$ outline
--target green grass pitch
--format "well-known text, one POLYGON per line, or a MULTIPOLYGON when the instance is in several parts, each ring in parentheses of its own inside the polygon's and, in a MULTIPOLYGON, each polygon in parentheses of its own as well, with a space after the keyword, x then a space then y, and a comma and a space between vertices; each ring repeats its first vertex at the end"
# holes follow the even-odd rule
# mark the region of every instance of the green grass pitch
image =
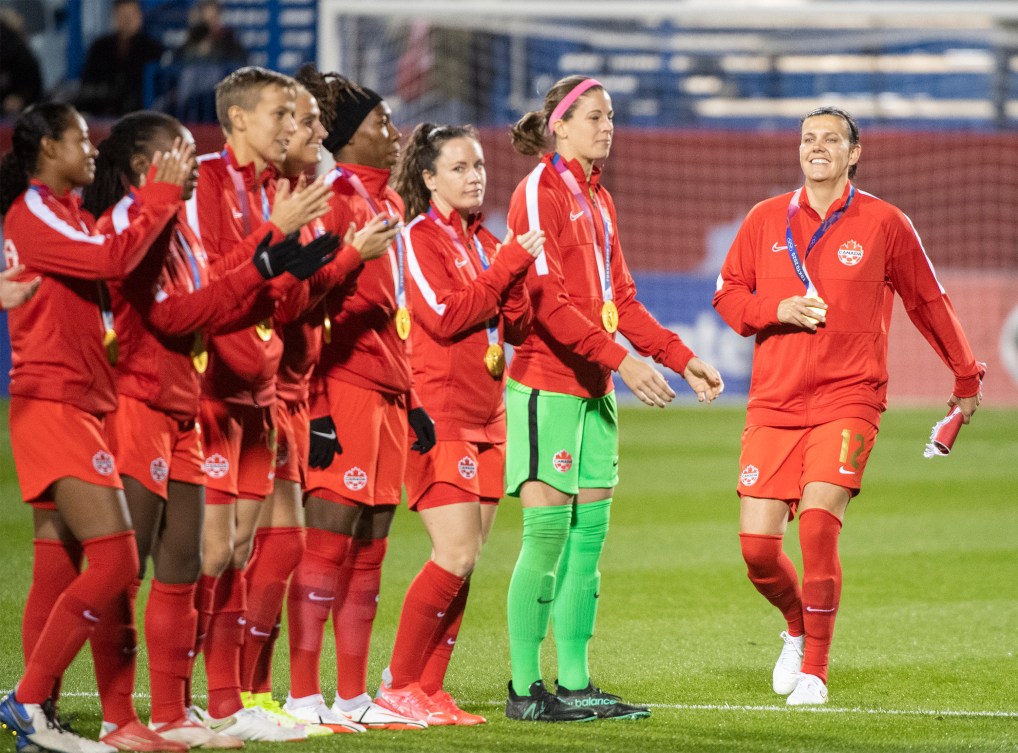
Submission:
MULTIPOLYGON (((339 736, 298 746, 293 750, 410 751, 737 751, 741 753, 787 751, 1018 751, 1018 430, 1017 412, 983 409, 961 435, 952 457, 924 460, 920 451, 939 409, 891 411, 886 417, 866 475, 863 494, 851 504, 840 542, 845 582, 831 665, 830 705, 816 710, 786 709, 769 688, 771 666, 780 647, 781 620, 747 582, 738 548, 735 482, 743 410, 717 405, 709 408, 676 407, 663 411, 623 409, 621 479, 603 563, 601 610, 592 652, 593 679, 603 687, 654 706, 650 720, 565 726, 512 724, 500 714, 509 675, 504 596, 519 544, 519 504, 506 501, 474 579, 471 599, 447 685, 466 707, 490 717, 485 727, 339 736)), ((20 619, 31 570, 31 511, 20 503, 5 424, 0 433, 0 688, 9 689, 21 672, 20 619)), ((411 513, 399 511, 386 563, 369 676, 377 679, 391 647, 403 592, 430 550, 423 529, 411 513)), ((67 672, 62 714, 76 714, 78 728, 95 735, 100 715, 87 651, 67 672)), ((276 697, 286 696, 286 651, 276 651, 276 697)), ((323 663, 324 689, 331 702, 335 668, 331 647, 323 663)), ((142 650, 137 703, 143 718, 147 715, 147 683, 142 650)), ((544 652, 546 680, 555 680, 553 650, 544 652)), ((799 562, 793 524, 788 551, 799 562)), ((256 753, 272 746, 248 745, 256 753)))

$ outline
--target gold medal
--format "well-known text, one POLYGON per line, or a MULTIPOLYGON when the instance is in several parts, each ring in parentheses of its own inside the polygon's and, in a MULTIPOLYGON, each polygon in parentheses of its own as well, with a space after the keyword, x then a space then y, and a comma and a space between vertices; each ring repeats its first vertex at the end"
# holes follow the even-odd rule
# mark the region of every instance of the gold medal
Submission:
POLYGON ((484 355, 484 362, 489 374, 496 379, 500 379, 504 373, 505 365, 505 358, 504 351, 501 345, 495 343, 489 345, 484 355))
POLYGON ((328 344, 332 342, 332 327, 331 318, 326 309, 323 320, 323 341, 328 344))
POLYGON ((204 374, 208 367, 208 353, 202 333, 200 331, 195 333, 192 345, 191 354, 192 361, 195 371, 199 374, 204 374))
POLYGON ((604 302, 601 311, 601 317, 602 323, 606 331, 613 334, 618 328, 619 318, 618 310, 613 301, 609 300, 604 302))
POLYGON ((272 323, 271 319, 265 319, 255 325, 255 331, 259 339, 267 343, 271 338, 273 333, 272 323))
POLYGON ((395 315, 395 324, 397 333, 401 340, 407 340, 410 334, 411 326, 411 318, 410 313, 406 307, 400 306, 395 315))
POLYGON ((111 366, 115 366, 118 360, 119 351, 118 336, 114 329, 108 328, 104 330, 103 345, 106 351, 107 359, 111 366))

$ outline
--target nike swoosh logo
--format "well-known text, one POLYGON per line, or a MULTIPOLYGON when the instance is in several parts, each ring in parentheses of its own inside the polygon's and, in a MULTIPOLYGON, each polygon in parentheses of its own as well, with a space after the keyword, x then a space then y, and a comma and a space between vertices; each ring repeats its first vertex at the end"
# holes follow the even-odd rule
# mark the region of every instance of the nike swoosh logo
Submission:
POLYGON ((259 631, 256 627, 252 627, 250 631, 252 635, 260 637, 270 637, 272 633, 268 632, 259 631))
POLYGON ((832 613, 836 611, 836 608, 824 609, 819 609, 807 606, 805 608, 807 612, 814 613, 832 613))
POLYGON ((321 602, 334 600, 334 596, 320 596, 313 592, 308 593, 308 598, 313 601, 317 601, 321 602))
POLYGON ((570 219, 571 221, 575 221, 582 217, 584 213, 581 211, 574 213, 570 213, 570 219))
POLYGON ((464 259, 458 259, 454 261, 454 262, 457 268, 462 268, 468 264, 470 260, 464 259))
POLYGON ((232 213, 234 218, 237 219, 243 219, 244 216, 243 213, 233 209, 232 213))
POLYGON ((839 473, 845 475, 854 475, 857 473, 854 471, 845 469, 844 467, 839 467, 839 473))
POLYGON ((328 439, 335 440, 337 437, 335 431, 328 433, 328 434, 316 431, 311 432, 316 436, 322 437, 328 439))
POLYGON ((86 609, 82 614, 85 619, 90 621, 97 624, 100 620, 100 618, 94 615, 90 610, 86 609))
POLYGON ((441 611, 436 613, 436 617, 441 618, 445 616, 446 614, 446 612, 445 611, 441 611))
POLYGON ((450 638, 446 641, 448 645, 453 646, 455 645, 455 639, 451 638, 450 638))
POLYGON ((771 251, 776 253, 787 250, 787 246, 779 245, 776 241, 772 246, 771 251))
POLYGON ((548 599, 546 600, 539 598, 537 600, 539 604, 550 604, 555 599, 548 599))

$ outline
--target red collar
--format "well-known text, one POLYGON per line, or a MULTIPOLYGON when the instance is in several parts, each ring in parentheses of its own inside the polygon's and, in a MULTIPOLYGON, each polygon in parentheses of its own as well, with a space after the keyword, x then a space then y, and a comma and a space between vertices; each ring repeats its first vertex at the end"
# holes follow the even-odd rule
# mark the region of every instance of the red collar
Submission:
MULTIPOLYGON (((574 174, 580 186, 589 185, 591 190, 597 190, 603 170, 596 164, 592 167, 590 178, 588 179, 582 167, 577 159, 567 160, 563 157, 564 165, 574 174)), ((551 169, 554 153, 550 153, 544 156, 543 160, 551 169)))
POLYGON ((265 168, 259 174, 255 175, 255 165, 253 161, 243 166, 239 165, 235 154, 230 145, 226 144, 224 150, 224 155, 228 162, 242 177, 245 185, 248 189, 254 191, 281 176, 273 163, 267 163, 265 168))
MULTIPOLYGON (((463 235, 463 227, 462 223, 454 220, 459 218, 458 213, 454 210, 448 216, 444 215, 432 200, 430 207, 438 218, 445 224, 453 228, 459 235, 463 235)), ((483 224, 484 216, 482 212, 479 212, 468 215, 466 227, 466 237, 468 240, 475 235, 483 224)))
MULTIPOLYGON (((827 212, 828 216, 843 207, 847 201, 852 185, 851 181, 848 181, 841 197, 833 203, 827 212)), ((800 209, 807 209, 811 217, 819 219, 819 213, 810 205, 807 191, 804 185, 800 197, 800 209)))
POLYGON ((51 199, 77 213, 81 206, 81 198, 78 190, 68 190, 62 195, 58 195, 46 184, 34 178, 30 178, 29 187, 37 190, 43 199, 51 199))
POLYGON ((360 180, 369 194, 374 197, 384 197, 392 171, 386 168, 378 168, 352 163, 340 163, 340 167, 345 171, 355 174, 360 180))

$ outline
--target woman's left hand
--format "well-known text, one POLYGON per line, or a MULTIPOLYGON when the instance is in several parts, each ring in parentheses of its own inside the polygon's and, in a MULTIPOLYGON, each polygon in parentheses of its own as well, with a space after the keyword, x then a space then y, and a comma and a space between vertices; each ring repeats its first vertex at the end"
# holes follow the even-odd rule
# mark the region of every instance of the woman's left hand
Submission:
POLYGON ((697 396, 699 402, 705 402, 709 404, 723 392, 724 384, 720 374, 715 368, 697 357, 693 357, 688 363, 683 373, 684 379, 697 396))

